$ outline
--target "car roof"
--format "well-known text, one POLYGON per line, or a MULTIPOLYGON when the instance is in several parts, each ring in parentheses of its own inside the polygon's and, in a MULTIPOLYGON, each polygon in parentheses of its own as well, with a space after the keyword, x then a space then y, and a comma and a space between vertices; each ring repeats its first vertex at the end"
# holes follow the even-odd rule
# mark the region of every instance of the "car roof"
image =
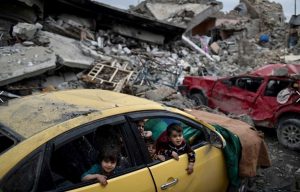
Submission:
POLYGON ((295 75, 300 74, 300 64, 270 64, 266 65, 257 69, 250 73, 251 75, 262 76, 276 76, 276 75, 275 71, 281 69, 286 69, 287 73, 287 75, 295 75))
POLYGON ((94 113, 102 113, 109 109, 135 106, 134 107, 138 110, 140 108, 145 110, 145 105, 152 105, 148 109, 160 107, 163 109, 161 104, 149 100, 115 92, 96 89, 81 89, 77 90, 71 90, 54 92, 28 96, 18 99, 10 100, 7 106, 0 107, 0 123, 7 127, 20 136, 24 138, 28 138, 50 127, 68 121, 77 117, 94 113))

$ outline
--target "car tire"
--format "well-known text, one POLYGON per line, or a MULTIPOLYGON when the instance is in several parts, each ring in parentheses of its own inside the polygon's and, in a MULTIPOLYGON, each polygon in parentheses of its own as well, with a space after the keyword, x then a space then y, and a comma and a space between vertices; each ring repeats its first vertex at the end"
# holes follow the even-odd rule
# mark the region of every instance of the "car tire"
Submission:
POLYGON ((284 146, 290 149, 295 150, 300 150, 300 117, 295 115, 296 116, 291 116, 283 118, 280 120, 277 128, 277 137, 280 143, 284 146))
POLYGON ((190 98, 192 100, 193 100, 196 106, 205 105, 207 105, 206 99, 204 95, 201 93, 195 93, 191 95, 190 98))

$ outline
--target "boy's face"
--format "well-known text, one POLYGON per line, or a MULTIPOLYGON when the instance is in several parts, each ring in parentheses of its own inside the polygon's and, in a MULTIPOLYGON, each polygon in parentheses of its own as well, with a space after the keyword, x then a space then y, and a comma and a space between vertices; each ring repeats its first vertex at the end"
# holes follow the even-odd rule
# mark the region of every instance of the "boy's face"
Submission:
POLYGON ((156 149, 154 144, 148 144, 148 150, 150 154, 151 158, 156 152, 156 149))
POLYGON ((104 160, 101 161, 101 166, 105 172, 109 173, 115 169, 116 165, 116 161, 113 161, 104 159, 104 160))
POLYGON ((169 140, 176 146, 180 146, 182 144, 183 140, 183 136, 182 132, 172 131, 170 137, 169 135, 169 140))

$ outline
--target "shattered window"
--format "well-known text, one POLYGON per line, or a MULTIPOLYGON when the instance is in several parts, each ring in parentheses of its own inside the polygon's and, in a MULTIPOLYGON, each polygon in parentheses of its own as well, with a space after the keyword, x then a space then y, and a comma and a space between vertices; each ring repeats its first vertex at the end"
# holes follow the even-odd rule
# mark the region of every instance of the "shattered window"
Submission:
POLYGON ((256 93, 263 81, 263 79, 261 78, 244 77, 242 77, 242 78, 238 78, 234 81, 233 85, 241 89, 247 90, 248 91, 256 93))
POLYGON ((266 88, 264 95, 267 96, 269 96, 276 97, 280 91, 286 88, 290 85, 291 82, 287 80, 269 80, 269 81, 266 88))

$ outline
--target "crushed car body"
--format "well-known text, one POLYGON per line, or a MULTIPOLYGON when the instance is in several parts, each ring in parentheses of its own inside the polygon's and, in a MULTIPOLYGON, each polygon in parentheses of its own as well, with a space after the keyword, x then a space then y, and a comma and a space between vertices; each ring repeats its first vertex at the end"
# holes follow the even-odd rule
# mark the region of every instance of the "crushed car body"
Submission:
POLYGON ((182 86, 178 86, 182 94, 187 96, 194 100, 197 105, 203 104, 213 108, 217 108, 226 113, 241 114, 245 114, 249 115, 257 126, 273 128, 277 128, 277 135, 279 140, 283 145, 293 149, 300 149, 300 117, 299 92, 300 82, 299 78, 300 70, 300 65, 282 64, 270 64, 256 70, 251 73, 232 77, 219 78, 215 77, 205 77, 185 76, 182 86))

